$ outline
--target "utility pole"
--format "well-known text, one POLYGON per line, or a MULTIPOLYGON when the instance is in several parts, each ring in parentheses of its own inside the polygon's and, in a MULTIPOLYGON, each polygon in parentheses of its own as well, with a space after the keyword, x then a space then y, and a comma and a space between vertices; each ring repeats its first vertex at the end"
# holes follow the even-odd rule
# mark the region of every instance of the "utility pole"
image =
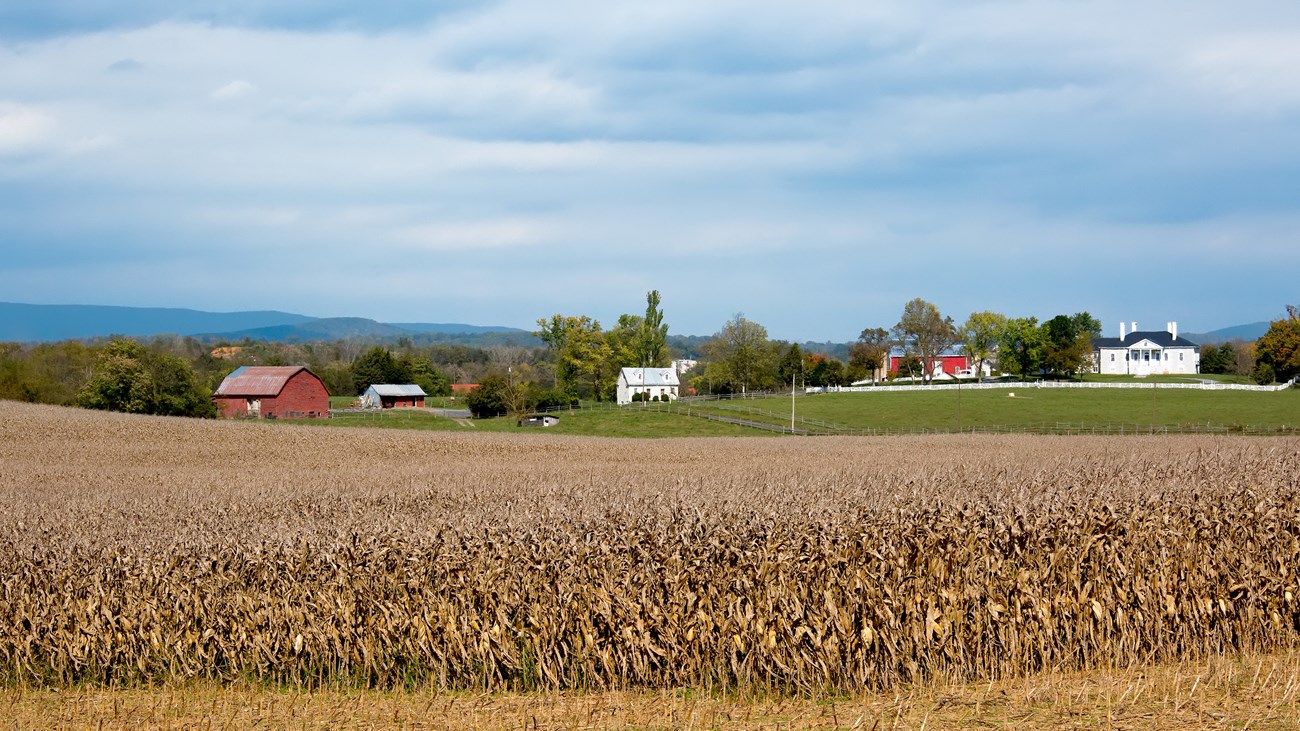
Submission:
POLYGON ((791 407, 791 433, 793 434, 795 430, 795 384, 796 374, 792 373, 791 407))
POLYGON ((957 394, 957 407, 956 411, 957 419, 957 429, 960 434, 962 429, 961 414, 961 382, 960 377, 958 377, 956 386, 957 394))

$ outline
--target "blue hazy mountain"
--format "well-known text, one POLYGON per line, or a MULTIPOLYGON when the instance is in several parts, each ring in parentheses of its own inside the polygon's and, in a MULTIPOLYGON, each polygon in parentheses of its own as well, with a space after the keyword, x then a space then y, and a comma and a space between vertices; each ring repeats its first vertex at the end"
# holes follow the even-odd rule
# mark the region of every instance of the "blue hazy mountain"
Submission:
POLYGON ((0 341, 54 341, 95 337, 115 334, 139 337, 160 334, 193 334, 306 323, 316 318, 276 311, 251 311, 218 313, 176 308, 147 308, 89 305, 40 305, 13 303, 0 303, 0 341))
POLYGON ((1255 341, 1264 335, 1270 327, 1270 322, 1265 321, 1254 323, 1232 326, 1204 333, 1189 333, 1184 336, 1196 344, 1217 344, 1236 340, 1247 341, 1255 341))
POLYGON ((158 335, 188 335, 230 339, 283 340, 303 341, 344 339, 353 337, 387 339, 416 335, 480 335, 494 333, 527 335, 527 331, 506 327, 443 323, 413 323, 387 324, 364 318, 319 318, 277 311, 250 311, 219 313, 177 308, 147 308, 89 305, 41 305, 0 302, 0 342, 44 342, 123 335, 135 337, 158 335))

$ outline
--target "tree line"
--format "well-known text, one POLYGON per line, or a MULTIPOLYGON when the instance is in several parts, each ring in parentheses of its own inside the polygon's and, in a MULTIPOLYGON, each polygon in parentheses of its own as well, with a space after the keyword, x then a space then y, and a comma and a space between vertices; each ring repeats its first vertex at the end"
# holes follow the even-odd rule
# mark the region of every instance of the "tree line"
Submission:
MULTIPOLYGON (((681 377, 684 393, 721 394, 837 385, 894 378, 931 379, 935 360, 952 350, 966 355, 978 375, 988 363, 993 371, 1024 377, 1077 377, 1092 367, 1093 339, 1101 335, 1101 324, 1087 312, 1057 315, 1045 321, 985 311, 972 313, 960 325, 921 297, 906 303, 896 324, 864 328, 843 359, 769 337, 766 328, 738 312, 710 337, 669 338, 659 291, 648 291, 643 315, 622 314, 610 329, 589 316, 556 314, 538 319, 536 335, 544 347, 502 345, 486 348, 400 339, 387 345, 359 339, 297 343, 245 340, 236 342, 169 336, 140 340, 120 337, 35 344, 0 343, 0 398, 152 414, 214 416, 210 395, 230 372, 243 365, 305 365, 321 378, 332 395, 360 395, 371 383, 415 383, 434 396, 450 394, 452 383, 479 383, 468 402, 476 416, 489 416, 613 398, 621 367, 667 367, 675 357, 698 354, 700 363, 681 377), (896 369, 891 367, 891 354, 900 354, 896 369)), ((1237 341, 1201 347, 1201 372, 1248 376, 1261 383, 1290 380, 1300 374, 1300 313, 1289 305, 1288 318, 1272 322, 1269 331, 1255 343, 1237 341)))
MULTIPOLYGON (((769 339, 765 327, 738 313, 700 347, 704 361, 694 374, 688 374, 691 386, 701 393, 739 393, 785 389, 798 385, 819 387, 885 379, 907 378, 924 381, 932 380, 936 361, 949 352, 966 356, 976 376, 988 370, 1019 377, 1078 378, 1093 368, 1094 341, 1102 335, 1102 324, 1087 311, 1057 315, 1040 322, 1037 317, 1010 317, 991 311, 972 312, 960 326, 931 303, 919 298, 907 302, 895 325, 865 328, 849 347, 848 361, 840 361, 823 353, 803 352, 797 344, 769 339), (896 367, 891 367, 893 354, 898 356, 896 367)), ((1201 373, 1247 376, 1262 384, 1285 381, 1300 375, 1300 311, 1288 305, 1289 319, 1273 322, 1267 334, 1255 343, 1232 342, 1201 347, 1201 373)))
POLYGON ((416 383, 431 395, 449 395, 452 382, 476 382, 502 364, 528 359, 536 349, 503 346, 481 348, 452 344, 418 344, 406 338, 385 346, 364 339, 295 343, 250 340, 232 341, 165 336, 141 340, 116 336, 110 338, 33 344, 0 343, 0 398, 4 399, 162 415, 216 416, 210 397, 223 379, 240 365, 303 365, 320 377, 332 395, 359 395, 372 383, 416 383))

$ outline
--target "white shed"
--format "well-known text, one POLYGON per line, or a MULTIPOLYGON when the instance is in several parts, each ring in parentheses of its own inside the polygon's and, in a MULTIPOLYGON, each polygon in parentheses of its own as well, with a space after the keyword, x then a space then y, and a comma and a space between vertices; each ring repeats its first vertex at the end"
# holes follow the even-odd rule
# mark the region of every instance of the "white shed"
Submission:
POLYGON ((412 384, 372 384, 361 397, 362 405, 367 408, 419 408, 424 406, 424 400, 427 395, 420 386, 412 384))

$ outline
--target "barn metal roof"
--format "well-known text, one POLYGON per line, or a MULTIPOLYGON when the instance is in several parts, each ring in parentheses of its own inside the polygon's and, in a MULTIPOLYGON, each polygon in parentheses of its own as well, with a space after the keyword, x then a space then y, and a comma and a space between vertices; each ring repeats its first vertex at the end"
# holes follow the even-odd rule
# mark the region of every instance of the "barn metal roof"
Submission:
POLYGON ((427 396, 426 392, 418 385, 410 384, 373 384, 369 387, 381 396, 390 397, 427 396))
POLYGON ((277 396, 289 379, 299 372, 307 369, 302 366, 243 366, 235 370, 225 378, 214 394, 216 396, 277 396))

